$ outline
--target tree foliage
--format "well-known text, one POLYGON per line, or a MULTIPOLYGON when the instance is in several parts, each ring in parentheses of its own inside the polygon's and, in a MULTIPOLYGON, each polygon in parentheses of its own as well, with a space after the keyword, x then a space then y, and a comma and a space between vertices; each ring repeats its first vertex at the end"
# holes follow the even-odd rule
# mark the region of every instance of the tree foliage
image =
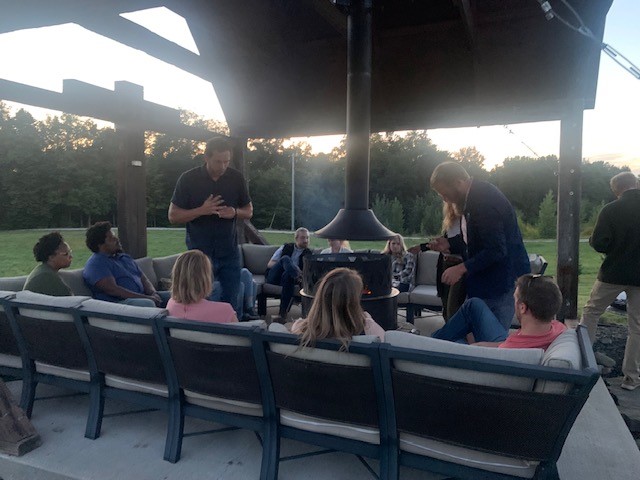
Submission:
MULTIPOLYGON (((0 210, 0 228, 10 229, 43 227, 48 228, 83 226, 104 218, 117 224, 115 161, 117 145, 116 133, 110 128, 99 128, 93 121, 66 114, 39 121, 22 109, 12 115, 0 101, 0 200, 4 208, 0 210)), ((428 186, 434 167, 445 160, 460 161, 473 177, 489 181, 498 186, 517 209, 521 227, 525 236, 554 237, 558 162, 555 156, 537 158, 513 157, 489 172, 484 167, 485 157, 473 146, 452 153, 438 149, 423 130, 400 134, 390 132, 371 135, 369 196, 375 214, 390 229, 403 234, 436 235, 441 233, 442 201, 428 186)), ((291 227, 292 155, 295 174, 295 212, 294 227, 303 226, 315 230, 327 224, 344 205, 346 146, 344 141, 329 154, 312 154, 308 143, 292 143, 287 139, 250 139, 245 155, 245 172, 254 206, 253 223, 259 228, 287 228, 291 227)), ((145 138, 147 177, 147 221, 150 226, 168 226, 167 209, 177 180, 181 173, 202 163, 196 155, 204 149, 202 143, 148 131, 145 138)), ((592 224, 603 204, 614 199, 609 187, 609 178, 623 170, 603 162, 582 164, 582 197, 581 220, 584 225, 592 224)), ((184 123, 227 134, 226 124, 208 121, 188 112, 180 112, 184 123)))

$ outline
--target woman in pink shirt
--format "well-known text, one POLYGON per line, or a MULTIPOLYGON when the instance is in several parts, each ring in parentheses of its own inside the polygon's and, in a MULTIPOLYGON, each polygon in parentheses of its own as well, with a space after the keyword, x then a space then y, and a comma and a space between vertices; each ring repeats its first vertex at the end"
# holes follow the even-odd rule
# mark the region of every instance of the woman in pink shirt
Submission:
POLYGON ((316 340, 327 339, 335 339, 340 341, 345 350, 353 335, 376 335, 384 341, 384 331, 360 305, 360 301, 363 289, 363 283, 361 277, 356 271, 346 268, 336 268, 325 275, 319 285, 311 308, 307 318, 297 320, 291 327, 292 333, 300 334, 302 346, 313 346, 316 340))
POLYGON ((205 298, 211 294, 213 279, 211 262, 205 254, 198 250, 191 250, 180 255, 175 262, 172 272, 171 298, 167 305, 167 309, 172 317, 216 323, 230 323, 238 321, 235 311, 229 303, 209 301, 205 298))

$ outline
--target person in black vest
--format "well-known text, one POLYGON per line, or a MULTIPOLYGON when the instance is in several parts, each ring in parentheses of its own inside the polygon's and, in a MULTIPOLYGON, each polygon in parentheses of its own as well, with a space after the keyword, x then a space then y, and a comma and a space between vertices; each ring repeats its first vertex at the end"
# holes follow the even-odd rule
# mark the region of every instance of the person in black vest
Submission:
POLYGON ((279 317, 284 318, 289 310, 296 284, 301 284, 302 278, 303 257, 313 254, 308 247, 309 243, 309 231, 305 228, 298 228, 295 233, 295 243, 287 243, 278 248, 268 263, 267 270, 265 274, 267 283, 282 286, 281 301, 279 311, 279 317))

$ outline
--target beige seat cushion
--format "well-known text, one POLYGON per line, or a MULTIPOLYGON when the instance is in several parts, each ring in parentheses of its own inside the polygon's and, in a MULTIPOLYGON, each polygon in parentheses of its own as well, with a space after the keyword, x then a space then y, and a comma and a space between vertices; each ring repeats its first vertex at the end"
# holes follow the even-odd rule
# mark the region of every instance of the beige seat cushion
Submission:
POLYGON ((418 284, 409 294, 409 300, 412 304, 417 305, 436 307, 442 307, 442 303, 441 299, 438 295, 436 286, 432 285, 418 284))
POLYGON ((0 365, 20 369, 22 367, 21 357, 13 355, 6 354, 0 353, 0 365))
POLYGON ((161 385, 153 383, 140 381, 113 375, 105 375, 105 385, 119 389, 144 393, 165 397, 168 397, 168 389, 166 385, 161 385))
POLYGON ((406 433, 400 433, 399 446, 401 450, 416 454, 485 470, 525 478, 532 478, 539 462, 527 461, 473 450, 406 433))
POLYGON ((263 415, 262 405, 252 403, 205 395, 189 390, 184 390, 185 400, 189 403, 207 408, 233 413, 237 413, 247 415, 258 417, 264 416, 263 415))
MULTIPOLYGON (((543 349, 504 349, 467 345, 396 331, 388 331, 385 335, 385 342, 394 346, 434 352, 454 354, 472 357, 509 361, 534 365, 539 365, 542 359, 543 349)), ((398 370, 419 375, 466 383, 528 391, 533 389, 534 379, 501 374, 496 374, 455 368, 421 364, 403 360, 395 360, 394 365, 398 370)))
POLYGON ((56 376, 61 377, 77 380, 88 382, 90 381, 90 375, 89 371, 73 369, 57 366, 36 361, 35 363, 36 371, 39 373, 48 374, 56 376))
POLYGON ((280 410, 280 417, 281 424, 307 431, 332 435, 345 438, 363 441, 372 444, 380 444, 380 439, 379 430, 375 428, 346 423, 338 422, 322 418, 304 415, 288 410, 280 410))

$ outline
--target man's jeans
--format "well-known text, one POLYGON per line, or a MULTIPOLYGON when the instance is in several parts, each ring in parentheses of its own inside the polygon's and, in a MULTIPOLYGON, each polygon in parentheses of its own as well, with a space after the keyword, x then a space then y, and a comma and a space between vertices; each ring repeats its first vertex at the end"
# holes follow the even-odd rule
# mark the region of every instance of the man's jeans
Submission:
MULTIPOLYGON (((157 307, 155 303, 152 300, 143 298, 129 298, 123 300, 118 303, 134 306, 149 307, 157 307)), ((160 308, 165 308, 171 296, 170 291, 156 291, 160 297, 162 302, 160 308)))
MULTIPOLYGON (((250 271, 242 267, 240 276, 241 280, 238 291, 238 295, 237 306, 241 311, 235 310, 240 321, 245 313, 253 313, 256 295, 257 286, 250 271)), ((213 291, 209 297, 209 300, 216 301, 221 301, 221 290, 220 282, 216 280, 213 286, 213 291)))
MULTIPOLYGON (((218 301, 229 303, 233 307, 236 312, 240 312, 237 318, 241 318, 242 307, 238 300, 238 295, 240 287, 240 274, 241 268, 238 250, 234 248, 234 254, 219 258, 212 258, 214 280, 219 282, 220 287, 218 301)), ((215 288, 213 293, 207 299, 215 301, 214 297, 216 290, 215 288)))
POLYGON ((467 333, 472 333, 476 342, 484 341, 487 342, 502 342, 507 338, 508 330, 506 330, 489 308, 484 301, 477 298, 472 298, 465 301, 458 311, 449 320, 443 327, 432 334, 433 338, 457 342, 465 339, 467 333))
POLYGON ((482 299, 493 313, 505 329, 509 331, 514 317, 515 311, 514 297, 513 296, 515 290, 515 286, 510 291, 496 298, 482 299))
POLYGON ((267 283, 282 286, 281 301, 279 311, 279 316, 284 317, 288 311, 292 300, 296 281, 302 271, 293 263, 290 257, 285 255, 281 257, 275 265, 269 269, 266 280, 267 283))

